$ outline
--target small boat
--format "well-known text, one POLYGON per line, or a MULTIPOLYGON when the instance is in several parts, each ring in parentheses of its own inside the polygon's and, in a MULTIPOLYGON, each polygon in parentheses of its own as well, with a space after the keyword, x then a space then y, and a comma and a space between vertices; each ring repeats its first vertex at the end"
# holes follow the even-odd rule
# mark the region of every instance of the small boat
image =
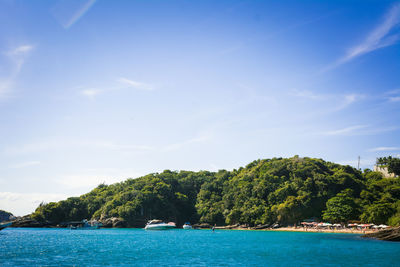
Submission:
POLYGON ((188 222, 187 222, 183 225, 183 229, 189 230, 187 229, 192 229, 192 227, 190 223, 188 222))
POLYGON ((82 229, 99 229, 102 225, 102 223, 97 221, 98 220, 87 221, 86 219, 82 221, 83 223, 82 229))
POLYGON ((89 221, 85 219, 85 220, 80 221, 76 222, 70 222, 69 224, 69 228, 72 230, 88 230, 99 229, 102 225, 103 224, 95 220, 89 221))
POLYGON ((144 229, 147 230, 166 230, 176 228, 176 224, 173 222, 166 223, 160 220, 150 220, 146 225, 144 229))
POLYGON ((0 231, 12 225, 12 222, 8 222, 10 223, 4 223, 0 224, 0 231))

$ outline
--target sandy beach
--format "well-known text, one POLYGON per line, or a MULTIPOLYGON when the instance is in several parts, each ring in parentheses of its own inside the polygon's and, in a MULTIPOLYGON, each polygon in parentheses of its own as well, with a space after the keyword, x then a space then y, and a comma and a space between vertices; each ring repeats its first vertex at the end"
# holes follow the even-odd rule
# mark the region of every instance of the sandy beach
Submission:
MULTIPOLYGON (((319 233, 339 233, 360 234, 364 234, 378 232, 378 230, 371 229, 359 230, 361 229, 345 228, 346 229, 340 228, 335 228, 331 229, 327 228, 318 228, 290 227, 282 227, 273 229, 271 228, 259 229, 255 229, 251 227, 242 227, 222 226, 218 227, 218 226, 214 228, 216 229, 214 230, 236 230, 269 231, 276 231, 297 232, 312 232, 319 233)), ((204 228, 207 229, 212 229, 210 228, 204 228)))
POLYGON ((268 229, 266 230, 273 231, 282 231, 301 232, 312 232, 331 233, 338 233, 363 234, 376 232, 376 230, 366 229, 368 230, 350 229, 349 228, 343 229, 325 229, 313 228, 293 227, 281 227, 283 228, 272 229, 268 229))

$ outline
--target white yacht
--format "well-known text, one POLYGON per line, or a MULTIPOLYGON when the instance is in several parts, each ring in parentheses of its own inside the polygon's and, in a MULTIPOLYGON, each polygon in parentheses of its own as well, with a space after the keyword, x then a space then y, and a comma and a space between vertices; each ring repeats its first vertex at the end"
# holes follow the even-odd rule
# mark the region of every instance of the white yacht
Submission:
POLYGON ((173 222, 166 223, 160 220, 150 220, 146 225, 144 229, 147 230, 166 230, 176 228, 176 224, 173 222))
POLYGON ((192 227, 190 223, 188 222, 187 222, 183 225, 183 229, 189 230, 187 229, 192 229, 192 227))

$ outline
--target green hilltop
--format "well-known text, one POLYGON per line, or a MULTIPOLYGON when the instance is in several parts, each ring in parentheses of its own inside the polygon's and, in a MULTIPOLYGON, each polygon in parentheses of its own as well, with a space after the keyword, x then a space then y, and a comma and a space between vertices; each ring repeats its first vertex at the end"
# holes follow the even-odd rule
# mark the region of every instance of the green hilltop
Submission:
POLYGON ((196 172, 188 171, 172 171, 166 170, 161 173, 156 173, 110 185, 101 184, 90 192, 79 197, 72 197, 62 201, 41 204, 31 216, 34 220, 55 223, 80 220, 87 218, 102 219, 117 217, 121 219, 126 227, 142 227, 147 220, 155 218, 182 224, 187 221, 194 223, 205 223, 221 225, 232 224, 246 224, 250 226, 275 223, 286 224, 295 224, 305 219, 315 217, 325 221, 342 223, 351 220, 355 220, 368 223, 400 225, 400 178, 383 178, 381 173, 368 170, 362 172, 352 167, 333 163, 318 159, 295 156, 291 158, 279 158, 256 160, 244 167, 231 171, 221 170, 217 172, 203 171, 196 172))

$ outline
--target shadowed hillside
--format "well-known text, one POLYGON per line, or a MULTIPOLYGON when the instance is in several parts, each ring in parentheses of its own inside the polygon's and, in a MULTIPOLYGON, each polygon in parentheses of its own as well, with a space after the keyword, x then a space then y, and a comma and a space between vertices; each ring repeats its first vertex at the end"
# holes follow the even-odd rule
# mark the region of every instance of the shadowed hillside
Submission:
POLYGON ((15 218, 12 213, 4 211, 5 210, 0 210, 0 222, 13 220, 15 218))

